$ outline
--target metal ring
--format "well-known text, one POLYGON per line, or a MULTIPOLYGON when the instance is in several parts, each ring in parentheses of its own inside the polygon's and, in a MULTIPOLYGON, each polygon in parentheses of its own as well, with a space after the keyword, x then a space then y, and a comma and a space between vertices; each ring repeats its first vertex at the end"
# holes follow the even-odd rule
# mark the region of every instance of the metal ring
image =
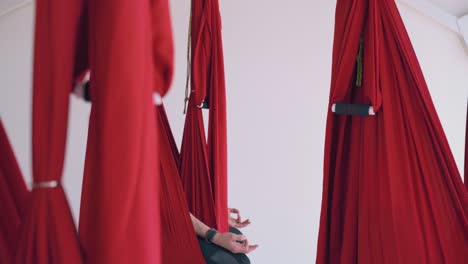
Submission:
POLYGON ((43 181, 41 182, 35 182, 33 183, 33 187, 34 189, 41 188, 54 188, 58 187, 58 181, 43 181))

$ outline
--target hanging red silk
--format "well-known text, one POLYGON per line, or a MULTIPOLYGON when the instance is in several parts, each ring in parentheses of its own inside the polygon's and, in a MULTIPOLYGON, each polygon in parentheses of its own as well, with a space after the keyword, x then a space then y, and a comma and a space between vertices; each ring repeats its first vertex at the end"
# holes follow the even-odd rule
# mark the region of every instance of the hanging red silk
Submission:
POLYGON ((0 149, 2 153, 0 156, 0 203, 1 207, 0 228, 0 259, 6 263, 14 263, 14 258, 16 250, 20 228, 28 204, 29 192, 24 182, 22 174, 7 135, 1 119, 0 120, 0 149))
POLYGON ((76 45, 76 30, 82 10, 81 1, 69 1, 41 0, 36 2, 36 18, 33 75, 32 151, 33 165, 33 177, 34 181, 29 208, 21 227, 21 233, 16 254, 16 263, 34 263, 38 264, 59 263, 83 263, 81 249, 76 230, 64 192, 60 182, 63 168, 67 128, 70 85, 72 84, 73 74, 75 64, 74 57, 76 45))
POLYGON ((191 91, 186 118, 181 153, 181 178, 191 212, 201 220, 210 226, 214 227, 223 232, 228 231, 227 188, 227 149, 226 104, 224 68, 221 29, 221 20, 218 0, 206 0, 202 1, 192 1, 191 26, 191 91), (202 114, 199 105, 208 102, 209 108, 208 141, 206 137, 202 114))
POLYGON ((158 124, 158 128, 160 132, 160 147, 161 153, 160 157, 161 163, 161 195, 160 193, 162 236, 162 255, 163 263, 197 264, 201 264, 205 263, 190 219, 189 212, 184 192, 181 184, 178 165, 179 161, 179 154, 169 124, 163 105, 156 107, 158 124))
POLYGON ((329 111, 327 121, 322 206, 316 263, 465 263, 468 257, 468 197, 432 101, 415 54, 394 0, 337 0, 330 105, 340 102, 372 105, 377 115, 362 117, 337 115, 329 111), (355 66, 359 43, 363 38, 363 87, 354 87, 355 66))
POLYGON ((159 137, 152 98, 155 87, 161 92, 167 90, 166 85, 170 82, 161 71, 167 68, 167 63, 162 57, 172 58, 172 54, 159 53, 162 41, 168 50, 173 42, 165 38, 171 35, 167 0, 143 1, 118 0, 88 1, 89 19, 89 40, 92 101, 90 121, 80 217, 80 235, 88 263, 162 263, 160 207, 160 174, 159 157, 159 137))

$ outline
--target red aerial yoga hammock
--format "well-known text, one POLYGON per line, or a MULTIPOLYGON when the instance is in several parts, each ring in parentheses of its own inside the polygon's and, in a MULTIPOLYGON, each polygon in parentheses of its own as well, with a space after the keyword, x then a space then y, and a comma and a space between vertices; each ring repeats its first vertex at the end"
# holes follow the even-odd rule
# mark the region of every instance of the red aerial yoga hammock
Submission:
POLYGON ((14 258, 16 250, 17 240, 19 235, 21 222, 24 216, 24 212, 27 208, 29 193, 24 182, 23 176, 16 159, 1 119, 0 120, 0 149, 2 153, 0 156, 0 214, 0 260, 4 263, 14 263, 14 258))
MULTIPOLYGON (((180 161, 180 157, 169 123, 163 104, 156 107, 156 112, 157 128, 159 132, 159 144, 161 155, 159 155, 160 161, 161 188, 160 195, 161 217, 161 226, 162 248, 162 263, 188 263, 192 264, 197 263, 201 264, 205 263, 201 254, 199 245, 190 219, 189 212, 184 192, 181 184, 179 172, 180 161)), ((92 99, 84 97, 87 100, 92 99)), ((84 92, 89 94, 89 91, 84 92)))
POLYGON ((192 1, 190 40, 191 44, 191 90, 184 130, 181 151, 181 175, 183 187, 187 197, 189 208, 193 215, 211 227, 215 227, 223 233, 229 230, 228 222, 227 189, 227 153, 226 108, 224 69, 221 29, 221 20, 218 0, 204 0, 202 1, 192 1), (199 106, 208 103, 209 107, 208 144, 205 135, 202 111, 199 106))
MULTIPOLYGON (((163 106, 155 107, 157 135, 160 149, 162 153, 159 157, 155 156, 154 159, 160 161, 155 163, 160 165, 160 192, 148 206, 153 207, 155 203, 160 203, 161 232, 162 248, 160 255, 161 259, 161 263, 204 263, 192 224, 190 219, 189 212, 185 199, 180 180, 179 171, 179 155, 163 106)), ((168 2, 164 0, 162 1, 154 1, 152 4, 153 44, 152 51, 153 62, 155 70, 154 75, 154 85, 155 89, 160 95, 164 95, 169 88, 172 80, 173 70, 173 45, 168 2)), ((92 99, 95 101, 95 94, 97 91, 92 93, 92 99)), ((80 231, 84 232, 85 227, 82 224, 80 231)), ((157 248, 154 248, 154 255, 158 254, 157 248)), ((90 88, 85 88, 88 95, 90 88)), ((98 260, 99 256, 96 255, 93 257, 98 260)), ((83 236, 85 242, 87 238, 83 236)), ((154 178, 159 175, 153 175, 154 178)))
MULTIPOLYGON (((465 263, 468 259, 468 197, 432 101, 415 54, 394 0, 337 0, 330 105, 337 103, 368 104, 374 107, 375 116, 346 116, 328 112, 325 149, 324 180, 321 216, 316 263, 392 263, 465 263), (361 36, 363 40, 363 79, 362 87, 355 87, 353 78, 361 36)), ((357 111, 357 106, 334 108, 339 113, 344 114, 357 111)))
POLYGON ((160 210, 160 174, 159 151, 158 133, 152 97, 154 86, 162 94, 168 89, 172 71, 172 37, 167 0, 142 1, 126 0, 106 0, 102 1, 89 1, 89 31, 92 104, 82 197, 79 231, 87 263, 162 263, 162 252, 160 210))
MULTIPOLYGON (((180 156, 169 123, 165 110, 163 105, 156 106, 156 115, 157 129, 159 133, 160 163, 160 202, 162 253, 162 263, 195 264, 201 264, 205 263, 190 218, 189 211, 180 179, 180 156)), ((172 81, 173 74, 174 58, 172 31, 170 20, 168 0, 153 2, 153 23, 154 27, 153 42, 153 52, 154 64, 156 69, 155 78, 155 88, 160 95, 164 95, 168 90, 172 81)))
POLYGON ((158 124, 158 128, 160 132, 160 149, 161 153, 160 157, 161 165, 161 211, 162 241, 164 241, 162 248, 162 263, 195 264, 201 264, 205 263, 189 216, 189 211, 182 186, 180 181, 179 170, 180 158, 174 138, 172 134, 164 107, 161 105, 156 108, 158 124))
POLYGON ((81 14, 81 6, 80 1, 40 0, 36 2, 36 13, 33 78, 32 148, 33 174, 34 183, 28 210, 22 223, 16 255, 16 263, 34 263, 38 264, 59 263, 83 263, 81 251, 76 230, 64 192, 60 182, 63 167, 67 127, 70 86, 72 82, 75 64, 74 60, 76 37, 76 32, 75 28, 81 14))

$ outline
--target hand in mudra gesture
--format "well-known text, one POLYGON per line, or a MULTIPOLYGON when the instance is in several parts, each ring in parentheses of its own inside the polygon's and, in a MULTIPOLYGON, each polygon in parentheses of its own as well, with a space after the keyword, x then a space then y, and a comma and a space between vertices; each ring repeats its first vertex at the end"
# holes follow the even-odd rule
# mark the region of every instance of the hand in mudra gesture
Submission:
POLYGON ((235 208, 229 208, 229 225, 232 227, 239 228, 237 229, 243 228, 247 226, 251 223, 249 219, 242 221, 239 210, 235 208), (235 215, 235 217, 231 216, 234 215, 235 215))
POLYGON ((234 234, 234 233, 227 232, 225 233, 217 233, 213 239, 213 243, 214 243, 219 246, 224 248, 229 251, 236 254, 242 253, 247 254, 251 252, 256 249, 259 245, 249 245, 247 238, 243 235, 234 234))

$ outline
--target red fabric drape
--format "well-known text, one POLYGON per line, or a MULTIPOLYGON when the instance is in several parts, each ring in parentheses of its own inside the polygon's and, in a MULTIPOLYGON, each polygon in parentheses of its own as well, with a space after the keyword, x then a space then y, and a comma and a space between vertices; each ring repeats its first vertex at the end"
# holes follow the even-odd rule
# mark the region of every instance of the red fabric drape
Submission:
POLYGON ((0 216, 0 259, 6 263, 14 263, 14 254, 15 256, 17 242, 23 217, 28 204, 29 192, 25 185, 23 177, 7 135, 1 119, 0 120, 0 148, 1 152, 0 159, 0 216))
MULTIPOLYGON (((80 233, 87 263, 161 263, 161 238, 159 196, 160 170, 158 161, 158 133, 156 126, 152 96, 155 80, 162 79, 159 64, 160 60, 153 57, 157 45, 153 43, 155 36, 170 36, 169 22, 155 24, 158 20, 154 16, 169 19, 168 14, 153 13, 161 6, 167 6, 167 0, 144 1, 140 0, 104 0, 102 1, 89 1, 89 33, 91 82, 93 103, 91 112, 80 217, 80 233)), ((159 87, 163 90, 168 88, 159 87)))
POLYGON ((225 82, 221 29, 221 20, 218 0, 206 0, 204 1, 192 1, 191 48, 192 52, 191 65, 191 92, 185 125, 181 153, 181 176, 191 212, 205 223, 222 231, 228 231, 227 190, 227 144, 225 82), (207 144, 203 123, 203 117, 201 111, 198 107, 204 100, 208 100, 210 108, 209 119, 208 142, 207 144))
MULTIPOLYGON (((165 141, 164 148, 161 142, 161 153, 166 154, 164 155, 170 157, 163 157, 169 159, 174 161, 177 169, 177 174, 180 174, 180 154, 175 141, 166 112, 164 105, 156 106, 157 113, 157 117, 159 121, 159 125, 158 129, 160 129, 161 133, 161 141, 165 141)), ((173 162, 169 162, 169 164, 171 163, 173 162)), ((180 178, 179 181, 180 186, 180 178)), ((160 159, 163 160, 163 158, 160 159)))
POLYGON ((466 263, 468 256, 468 195, 464 188, 461 178, 431 99, 428 89, 400 15, 393 0, 337 0, 330 105, 337 102, 368 103, 375 106, 378 111, 375 117, 358 117, 338 116, 328 112, 325 151, 323 197, 316 263, 466 263), (364 58, 363 87, 354 87, 353 77, 360 36, 364 38, 364 58))
POLYGON ((206 141, 202 113, 200 109, 197 109, 192 96, 190 100, 185 122, 183 139, 181 149, 181 167, 180 171, 181 175, 182 185, 186 195, 189 208, 191 213, 207 225, 211 227, 216 227, 216 219, 212 183, 210 177, 206 141))
POLYGON ((59 183, 56 188, 34 188, 31 195, 31 202, 23 223, 16 256, 16 263, 83 263, 79 243, 71 213, 63 190, 60 184, 62 173, 67 129, 69 97, 69 88, 72 83, 74 66, 74 54, 76 39, 76 30, 81 12, 81 6, 79 1, 40 0, 36 2, 36 23, 34 57, 32 134, 33 154, 33 178, 36 183, 55 181, 59 183))
POLYGON ((465 140, 465 154, 464 171, 464 183, 467 190, 468 190, 468 184, 467 180, 468 170, 468 109, 467 111, 467 115, 466 119, 467 119, 466 123, 465 140))
POLYGON ((173 41, 171 19, 170 15, 169 2, 168 0, 151 0, 153 44, 153 61, 156 74, 154 74, 154 86, 156 91, 163 97, 169 89, 173 78, 174 64, 174 46, 173 41))
POLYGON ((162 263, 194 264, 198 263, 201 264, 205 263, 190 219, 189 212, 183 189, 181 184, 178 165, 179 165, 179 155, 176 144, 171 131, 164 107, 162 105, 156 107, 158 124, 158 128, 160 132, 160 149, 161 153, 160 157, 161 165, 161 193, 160 193, 162 237, 162 263))
MULTIPOLYGON (((221 26, 221 18, 219 8, 219 1, 212 1, 211 6, 211 14, 207 19, 212 21, 210 24, 212 38, 211 67, 209 74, 208 85, 207 90, 209 94, 209 101, 210 109, 209 114, 208 137, 208 150, 212 183, 217 225, 218 229, 222 231, 229 231, 228 216, 228 204, 227 200, 228 196, 227 161, 227 138, 226 105, 226 94, 224 70, 224 63, 222 39, 221 26)), ((195 82, 197 76, 202 76, 198 74, 193 74, 195 82)), ((193 62, 197 63, 196 58, 193 62)))

